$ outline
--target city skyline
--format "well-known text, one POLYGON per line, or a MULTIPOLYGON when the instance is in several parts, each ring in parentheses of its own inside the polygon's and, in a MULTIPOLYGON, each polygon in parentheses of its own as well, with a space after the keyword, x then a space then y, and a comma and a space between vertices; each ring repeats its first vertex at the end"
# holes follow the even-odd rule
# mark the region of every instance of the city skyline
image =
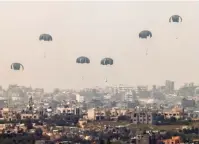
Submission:
POLYGON ((176 87, 175 82, 171 80, 165 80, 163 84, 161 85, 156 84, 150 85, 141 85, 143 84, 137 85, 126 85, 122 84, 114 85, 108 85, 104 87, 105 86, 99 87, 101 86, 86 87, 78 89, 79 88, 63 88, 55 87, 49 91, 49 90, 46 91, 46 89, 41 87, 33 87, 32 85, 26 86, 28 85, 9 84, 8 87, 4 87, 0 84, 0 88, 3 90, 5 90, 9 89, 9 87, 15 87, 15 86, 19 87, 23 87, 30 88, 34 90, 38 89, 39 90, 43 89, 45 92, 52 92, 58 89, 59 90, 76 90, 74 91, 78 90, 89 89, 101 88, 99 89, 104 88, 112 88, 110 87, 115 88, 117 87, 124 88, 122 87, 127 88, 133 88, 134 90, 138 88, 139 87, 145 87, 148 89, 146 90, 162 89, 164 87, 165 90, 169 92, 173 92, 180 89, 180 88, 187 87, 195 87, 195 88, 199 87, 199 85, 192 82, 188 82, 184 83, 178 87, 176 87))
POLYGON ((197 84, 199 81, 198 72, 199 74, 198 61, 198 49, 199 45, 197 36, 199 21, 197 17, 199 10, 199 2, 0 2, 0 17, 1 19, 0 32, 1 43, 0 41, 1 73, 0 81, 3 87, 7 87, 9 83, 37 87, 42 87, 48 92, 57 87, 61 88, 77 88, 84 87, 105 86, 105 78, 107 77, 109 85, 116 85, 120 84, 133 85, 154 85, 152 84, 162 85, 168 79, 174 80, 176 88, 184 83, 193 81, 197 84), (39 35, 43 33, 50 33, 53 37, 53 42, 43 46, 39 40, 39 35), (147 42, 139 39, 138 33, 146 29, 151 30, 154 36, 147 42), (179 14, 183 19, 182 24, 176 25, 169 24, 169 17, 174 14, 179 14), (110 69, 100 65, 100 60, 105 57, 110 57, 114 59, 114 64, 110 69), (25 68, 23 72, 14 72, 9 68, 12 62, 19 62, 23 64, 25 68), (75 63, 76 58, 83 55, 88 57, 92 60, 89 65, 79 65, 75 63), (148 55, 146 56, 145 52, 146 46, 148 49, 148 55), (45 51, 46 58, 42 57, 45 51))

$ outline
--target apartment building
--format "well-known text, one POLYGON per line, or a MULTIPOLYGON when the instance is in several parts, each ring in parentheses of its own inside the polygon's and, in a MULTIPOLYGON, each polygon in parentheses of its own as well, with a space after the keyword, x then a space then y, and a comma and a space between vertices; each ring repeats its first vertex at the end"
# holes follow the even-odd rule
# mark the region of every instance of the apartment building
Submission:
POLYGON ((161 141, 165 144, 180 144, 181 142, 181 140, 179 136, 174 136, 170 139, 166 139, 161 141))
POLYGON ((57 107, 57 112, 62 113, 72 114, 77 115, 81 115, 81 112, 79 107, 69 107, 66 106, 62 107, 57 107))
POLYGON ((39 119, 39 114, 37 113, 26 112, 22 112, 21 114, 21 118, 22 120, 29 119, 35 119, 35 120, 39 119))
POLYGON ((3 108, 1 111, 2 119, 6 120, 7 121, 11 121, 15 119, 16 119, 16 112, 8 108, 3 108))
POLYGON ((168 110, 167 110, 163 112, 164 118, 168 119, 172 117, 176 117, 174 118, 179 119, 183 117, 183 109, 176 107, 172 108, 174 109, 168 110))
POLYGON ((153 124, 153 122, 155 114, 151 112, 132 112, 131 117, 132 123, 135 124, 153 124))
POLYGON ((106 114, 105 115, 105 110, 97 108, 92 108, 88 110, 87 113, 87 119, 90 120, 103 120, 104 119, 106 114))

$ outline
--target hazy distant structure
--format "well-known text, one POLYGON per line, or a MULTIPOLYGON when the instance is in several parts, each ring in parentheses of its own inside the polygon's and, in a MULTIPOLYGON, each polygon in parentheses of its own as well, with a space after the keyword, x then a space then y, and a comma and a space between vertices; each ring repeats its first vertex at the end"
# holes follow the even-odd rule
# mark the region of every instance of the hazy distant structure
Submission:
POLYGON ((190 100, 183 98, 185 99, 182 99, 181 103, 183 107, 183 108, 190 107, 195 107, 195 103, 196 105, 195 100, 190 100))
POLYGON ((125 93, 124 97, 124 101, 131 102, 135 102, 133 101, 137 100, 135 91, 129 91, 125 93))
POLYGON ((195 90, 197 86, 194 85, 194 83, 185 83, 184 86, 180 87, 178 91, 178 95, 187 97, 188 96, 194 96, 195 94, 195 90))
POLYGON ((165 92, 168 93, 173 93, 174 91, 174 85, 175 85, 174 81, 166 80, 165 83, 165 92))
POLYGON ((195 94, 193 95, 198 96, 199 96, 199 88, 198 86, 195 90, 195 94))
POLYGON ((76 101, 81 103, 84 102, 84 96, 80 95, 81 94, 76 94, 76 101))
POLYGON ((29 106, 29 111, 33 112, 33 108, 34 104, 33 102, 32 95, 29 99, 29 103, 28 108, 29 106))
POLYGON ((139 85, 139 86, 136 87, 138 88, 135 88, 136 93, 138 93, 142 91, 148 91, 148 86, 143 85, 139 85))
POLYGON ((137 86, 136 90, 135 88, 136 95, 140 97, 141 98, 146 98, 150 97, 150 92, 148 90, 148 86, 143 86, 139 85, 141 86, 137 86))
POLYGON ((157 89, 156 85, 154 85, 153 84, 152 89, 153 92, 157 91, 157 89))
POLYGON ((12 108, 13 104, 12 106, 12 100, 11 93, 12 93, 9 88, 7 91, 7 108, 12 108))

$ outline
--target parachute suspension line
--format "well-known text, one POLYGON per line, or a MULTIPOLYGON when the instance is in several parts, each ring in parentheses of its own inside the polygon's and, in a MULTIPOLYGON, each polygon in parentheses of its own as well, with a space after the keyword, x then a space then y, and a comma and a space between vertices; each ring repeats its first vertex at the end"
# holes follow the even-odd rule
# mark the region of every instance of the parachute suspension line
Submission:
POLYGON ((84 80, 85 73, 84 75, 85 72, 84 71, 85 64, 82 64, 81 68, 82 66, 81 71, 82 69, 82 76, 81 77, 83 83, 84 80))
POLYGON ((44 58, 46 58, 46 52, 44 50, 44 58))
POLYGON ((105 81, 105 87, 108 87, 109 86, 108 79, 108 72, 109 66, 107 64, 105 67, 105 76, 104 81, 105 79, 104 83, 105 81))
POLYGON ((85 82, 85 76, 84 72, 85 74, 84 70, 85 64, 80 64, 81 78, 80 86, 82 89, 85 88, 85 84, 84 86, 85 82))
POLYGON ((44 47, 44 58, 46 58, 46 52, 48 48, 48 41, 46 44, 45 42, 43 43, 44 47))
POLYGON ((146 47, 146 57, 148 54, 148 47, 146 47))

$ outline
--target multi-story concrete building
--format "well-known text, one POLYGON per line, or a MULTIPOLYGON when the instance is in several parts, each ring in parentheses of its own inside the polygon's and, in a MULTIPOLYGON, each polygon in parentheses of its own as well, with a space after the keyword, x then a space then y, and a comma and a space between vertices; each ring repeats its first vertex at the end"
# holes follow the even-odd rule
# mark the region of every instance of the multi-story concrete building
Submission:
POLYGON ((165 85, 165 90, 167 93, 171 93, 174 92, 174 81, 166 80, 165 85))
POLYGON ((132 123, 135 124, 153 124, 154 120, 155 113, 149 112, 132 112, 131 117, 132 123))
POLYGON ((7 121, 11 121, 16 119, 16 112, 11 109, 7 108, 2 108, 1 112, 2 118, 2 119, 7 121))
POLYGON ((183 117, 184 113, 183 109, 181 108, 175 107, 170 110, 164 110, 163 113, 165 119, 170 119, 168 118, 175 117, 177 119, 179 119, 183 117))
POLYGON ((104 119, 106 114, 105 115, 105 110, 97 108, 92 108, 87 111, 87 116, 88 120, 100 120, 104 119))
POLYGON ((133 91, 129 91, 125 93, 124 97, 124 101, 130 102, 134 102, 136 99, 136 93, 133 91))
POLYGON ((27 119, 36 119, 34 120, 39 119, 39 114, 38 113, 34 113, 26 111, 25 111, 21 113, 21 118, 22 120, 27 119))
POLYGON ((76 101, 81 103, 84 102, 84 96, 80 95, 81 94, 76 94, 76 101))
POLYGON ((57 107, 57 112, 60 113, 64 113, 77 115, 81 115, 81 112, 79 107, 68 107, 64 106, 66 107, 57 107))
POLYGON ((170 139, 166 139, 161 141, 165 144, 180 144, 181 142, 181 138, 178 136, 174 136, 170 139))

